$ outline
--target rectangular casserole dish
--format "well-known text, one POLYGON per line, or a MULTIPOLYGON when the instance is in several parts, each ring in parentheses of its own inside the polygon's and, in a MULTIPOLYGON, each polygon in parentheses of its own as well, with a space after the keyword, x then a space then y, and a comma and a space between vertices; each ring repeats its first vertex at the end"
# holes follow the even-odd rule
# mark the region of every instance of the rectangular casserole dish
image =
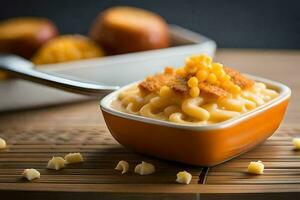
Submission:
MULTIPOLYGON (((162 70, 167 65, 179 65, 183 64, 184 58, 194 54, 205 53, 213 57, 216 47, 215 42, 199 34, 175 25, 169 25, 172 46, 168 48, 141 52, 124 54, 120 55, 84 60, 62 63, 42 65, 36 66, 39 70, 51 73, 57 73, 58 76, 69 77, 75 77, 82 80, 87 80, 105 85, 118 86, 122 86, 141 79, 148 74, 152 74, 162 70)), ((0 111, 28 108, 55 104, 83 100, 91 97, 71 93, 48 87, 27 81, 15 79, 0 81, 0 111)))
POLYGON ((116 99, 120 91, 124 90, 132 85, 132 84, 110 94, 101 101, 100 106, 107 125, 113 137, 121 144, 137 152, 169 160, 177 161, 189 164, 203 166, 213 166, 233 158, 249 150, 262 142, 272 135, 280 125, 287 107, 291 92, 289 88, 281 83, 254 76, 245 75, 253 80, 265 83, 268 87, 279 92, 279 96, 267 103, 237 117, 223 122, 210 125, 182 125, 121 112, 111 107, 111 102, 116 99))

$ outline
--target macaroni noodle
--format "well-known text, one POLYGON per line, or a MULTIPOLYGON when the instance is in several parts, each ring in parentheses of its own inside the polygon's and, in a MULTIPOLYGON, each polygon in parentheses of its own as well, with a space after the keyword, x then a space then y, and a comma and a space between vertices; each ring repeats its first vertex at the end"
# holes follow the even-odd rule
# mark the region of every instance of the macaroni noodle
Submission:
POLYGON ((115 168, 115 170, 123 171, 122 172, 122 174, 124 174, 128 172, 129 168, 129 163, 127 161, 121 160, 121 162, 120 160, 115 168))
POLYGON ((219 63, 213 63, 210 57, 203 55, 193 56, 187 59, 185 66, 174 70, 170 67, 166 68, 164 73, 149 77, 139 84, 121 92, 115 104, 119 104, 119 109, 129 113, 155 119, 168 121, 181 124, 202 125, 220 122, 236 117, 268 102, 278 96, 277 92, 269 88, 263 83, 259 82, 255 82, 245 77, 238 72, 219 63))
POLYGON ((177 177, 176 182, 183 184, 188 184, 190 183, 192 179, 192 175, 186 171, 181 171, 177 173, 177 177))
POLYGON ((40 172, 38 170, 34 169, 30 168, 32 169, 25 169, 22 174, 23 177, 30 181, 34 179, 36 179, 40 178, 40 172))

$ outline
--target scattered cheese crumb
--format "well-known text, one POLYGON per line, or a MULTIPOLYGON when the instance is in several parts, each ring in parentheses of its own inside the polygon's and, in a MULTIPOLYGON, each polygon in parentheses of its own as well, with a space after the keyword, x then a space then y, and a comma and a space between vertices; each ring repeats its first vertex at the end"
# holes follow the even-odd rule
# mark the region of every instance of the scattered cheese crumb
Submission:
POLYGON ((6 141, 4 139, 0 138, 0 149, 5 149, 6 147, 6 141))
POLYGON ((25 169, 22 174, 23 177, 30 181, 34 179, 36 179, 40 178, 40 172, 38 170, 34 169, 30 168, 32 169, 25 169))
POLYGON ((77 163, 82 162, 84 161, 82 155, 79 153, 71 153, 67 154, 64 158, 66 162, 66 164, 77 163))
POLYGON ((182 171, 177 173, 177 177, 176 182, 184 184, 189 184, 192 178, 192 175, 186 171, 182 171))
POLYGON ((295 149, 300 150, 300 138, 293 138, 292 142, 293 142, 295 149))
POLYGON ((65 167, 65 163, 66 161, 61 157, 53 157, 52 159, 48 161, 47 168, 50 169, 58 170, 65 167))
POLYGON ((66 134, 61 134, 63 135, 60 135, 56 138, 59 140, 67 142, 68 141, 71 139, 70 135, 66 134))
POLYGON ((127 161, 121 160, 121 162, 120 160, 115 168, 115 170, 123 171, 122 172, 123 175, 125 173, 128 172, 129 168, 129 163, 127 161))
POLYGON ((135 167, 134 172, 139 174, 142 175, 147 175, 151 174, 155 172, 155 166, 149 163, 142 161, 143 162, 139 164, 135 167))
POLYGON ((260 161, 256 161, 258 162, 250 162, 249 166, 248 167, 248 173, 255 174, 263 174, 264 168, 264 164, 260 161))

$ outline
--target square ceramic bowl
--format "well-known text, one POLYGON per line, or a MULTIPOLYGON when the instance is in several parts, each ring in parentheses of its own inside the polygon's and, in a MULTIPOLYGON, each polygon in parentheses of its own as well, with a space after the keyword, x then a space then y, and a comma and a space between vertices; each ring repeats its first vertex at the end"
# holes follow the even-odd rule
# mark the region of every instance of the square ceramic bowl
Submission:
POLYGON ((213 166, 233 158, 249 150, 262 142, 272 135, 280 125, 287 107, 291 92, 289 88, 283 84, 273 81, 253 76, 245 75, 256 81, 263 82, 269 87, 279 92, 279 96, 267 103, 237 117, 229 120, 211 125, 183 125, 170 122, 153 119, 126 113, 112 108, 111 104, 113 100, 117 99, 120 92, 137 83, 130 84, 108 95, 101 101, 100 106, 106 123, 113 137, 122 145, 137 152, 169 160, 181 162, 194 165, 205 166, 213 166))

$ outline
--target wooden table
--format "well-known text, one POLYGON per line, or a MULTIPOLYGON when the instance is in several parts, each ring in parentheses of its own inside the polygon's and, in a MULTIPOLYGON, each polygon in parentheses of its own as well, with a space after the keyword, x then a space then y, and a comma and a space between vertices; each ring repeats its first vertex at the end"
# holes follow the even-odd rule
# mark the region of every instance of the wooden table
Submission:
POLYGON ((52 199, 50 198, 63 199, 153 199, 158 197, 162 199, 262 199, 268 197, 274 199, 300 198, 300 151, 294 151, 291 141, 292 137, 300 134, 300 74, 300 51, 265 51, 243 50, 218 50, 216 60, 217 60, 244 72, 284 82, 292 88, 292 99, 284 122, 275 135, 257 148, 230 161, 212 168, 205 168, 185 165, 144 156, 125 149, 116 142, 110 135, 104 123, 99 109, 98 102, 94 101, 38 109, 4 113, 0 114, 0 136, 6 139, 9 145, 8 149, 0 151, 0 194, 11 198, 52 199), (53 171, 45 169, 48 160, 53 156, 63 156, 67 153, 80 151, 86 160, 81 164, 70 165, 60 171, 53 171), (153 163, 158 170, 155 174, 147 176, 139 176, 133 173, 132 168, 142 160, 153 163), (260 176, 247 175, 246 170, 248 163, 253 160, 262 160, 265 164, 265 174, 260 176), (31 182, 27 182, 19 176, 24 168, 37 168, 41 173, 41 179, 31 182), (187 170, 194 176, 190 185, 181 185, 174 182, 178 170, 187 170), (130 162, 132 172, 123 175, 113 169, 121 158, 130 162))

